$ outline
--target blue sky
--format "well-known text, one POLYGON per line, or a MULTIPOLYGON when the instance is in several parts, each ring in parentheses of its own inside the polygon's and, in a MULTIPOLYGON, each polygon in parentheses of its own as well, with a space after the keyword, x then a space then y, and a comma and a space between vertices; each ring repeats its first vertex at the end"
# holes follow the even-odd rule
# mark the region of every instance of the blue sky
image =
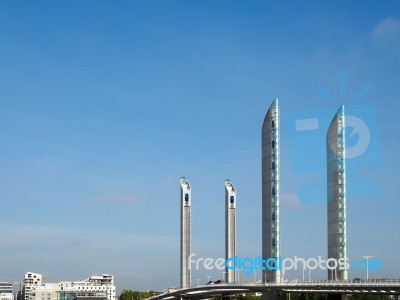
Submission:
MULTIPOLYGON (((398 179, 400 141, 398 120, 400 88, 400 1, 310 1, 306 2, 228 1, 1 1, 0 9, 0 281, 18 282, 27 270, 46 274, 49 282, 82 279, 94 273, 108 273, 115 276, 118 289, 160 289, 179 285, 179 178, 186 176, 192 184, 192 249, 198 256, 215 258, 224 256, 224 180, 230 178, 238 190, 238 255, 254 257, 261 254, 261 127, 264 116, 274 98, 279 97, 281 113, 281 246, 283 257, 326 255, 326 203, 325 134, 330 120, 341 104, 364 120, 370 131, 369 149, 356 159, 348 160, 348 254, 352 261, 369 254, 384 261, 384 271, 369 272, 371 278, 400 277, 397 250, 400 245, 398 179), (319 119, 319 128, 303 138, 293 127, 295 121, 305 117, 319 119)), ((221 279, 221 272, 200 270, 193 273, 193 283, 206 281, 206 274, 221 279)), ((349 134, 349 145, 355 145, 362 136, 349 134)), ((325 272, 311 272, 312 278, 326 278, 325 272)), ((352 270, 349 277, 363 277, 365 272, 352 270)), ((302 275, 293 271, 286 277, 295 278, 302 275)))

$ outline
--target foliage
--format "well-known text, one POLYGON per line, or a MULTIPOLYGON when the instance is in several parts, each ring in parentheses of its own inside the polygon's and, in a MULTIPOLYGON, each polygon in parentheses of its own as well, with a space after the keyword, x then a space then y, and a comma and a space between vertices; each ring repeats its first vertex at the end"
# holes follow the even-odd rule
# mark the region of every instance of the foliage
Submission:
POLYGON ((392 300, 393 298, 392 296, 388 295, 380 295, 362 294, 353 294, 348 297, 348 300, 392 300))
POLYGON ((119 298, 119 300, 140 300, 148 298, 155 295, 156 292, 152 291, 137 291, 127 290, 123 290, 120 295, 119 298))
MULTIPOLYGON (((328 300, 328 294, 322 293, 291 293, 290 296, 290 300, 328 300)), ((390 296, 386 295, 380 295, 360 294, 354 294, 350 295, 347 295, 347 300, 392 300, 394 299, 390 296)), ((285 299, 289 300, 289 298, 287 294, 285 299)))
POLYGON ((261 300, 262 296, 258 296, 254 294, 241 294, 236 297, 237 300, 261 300))

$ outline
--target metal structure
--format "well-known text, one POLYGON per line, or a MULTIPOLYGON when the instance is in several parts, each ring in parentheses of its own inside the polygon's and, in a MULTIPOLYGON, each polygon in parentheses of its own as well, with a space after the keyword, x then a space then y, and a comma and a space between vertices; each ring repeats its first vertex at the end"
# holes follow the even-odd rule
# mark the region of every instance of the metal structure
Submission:
POLYGON ((181 241, 180 254, 181 270, 180 274, 181 284, 181 288, 189 288, 191 285, 191 272, 189 262, 189 257, 191 253, 191 187, 188 180, 186 178, 182 177, 180 181, 181 191, 180 195, 181 205, 181 241))
MULTIPOLYGON (((231 181, 227 179, 225 182, 225 257, 227 261, 229 257, 230 258, 236 256, 236 190, 234 186, 231 181)), ((236 282, 236 274, 235 269, 231 270, 225 267, 226 275, 225 282, 230 283, 236 282)), ((233 265, 233 262, 230 264, 233 265)))
POLYGON ((273 292, 282 294, 281 299, 284 299, 286 295, 306 293, 319 294, 329 294, 339 296, 333 298, 340 299, 340 295, 357 294, 388 295, 396 296, 400 294, 400 281, 378 281, 360 282, 355 283, 347 281, 340 282, 324 281, 288 282, 260 284, 256 283, 234 284, 221 284, 197 286, 187 289, 172 289, 149 298, 147 300, 203 299, 209 299, 215 297, 221 297, 233 295, 238 295, 248 293, 260 293, 273 292))
MULTIPOLYGON (((338 260, 347 258, 346 247, 346 178, 345 155, 345 121, 344 106, 341 106, 335 115, 329 127, 326 139, 327 143, 327 204, 328 226, 328 258, 332 258, 338 260)), ((335 270, 328 270, 328 278, 331 280, 347 280, 347 270, 340 270, 338 266, 335 270)), ((332 267, 335 262, 330 262, 332 267)))
MULTIPOLYGON (((262 128, 262 255, 263 259, 275 258, 277 259, 280 255, 279 220, 279 195, 280 145, 279 122, 279 112, 278 99, 276 99, 269 108, 264 120, 262 128)), ((263 280, 270 282, 280 282, 280 272, 277 266, 269 266, 271 270, 267 269, 262 271, 263 280)))

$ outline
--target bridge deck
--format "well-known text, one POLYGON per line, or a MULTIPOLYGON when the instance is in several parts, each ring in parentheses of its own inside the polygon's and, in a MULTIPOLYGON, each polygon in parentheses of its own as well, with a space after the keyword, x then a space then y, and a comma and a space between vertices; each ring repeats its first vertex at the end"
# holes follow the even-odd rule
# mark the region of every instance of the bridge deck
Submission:
POLYGON ((371 294, 381 294, 400 295, 400 281, 386 281, 364 282, 339 282, 317 281, 309 282, 293 282, 271 283, 253 283, 231 284, 219 284, 198 286, 185 289, 180 289, 164 293, 148 298, 148 300, 164 300, 178 298, 185 298, 200 299, 221 296, 249 293, 260 293, 268 291, 280 291, 286 293, 305 293, 354 294, 358 293, 371 294))

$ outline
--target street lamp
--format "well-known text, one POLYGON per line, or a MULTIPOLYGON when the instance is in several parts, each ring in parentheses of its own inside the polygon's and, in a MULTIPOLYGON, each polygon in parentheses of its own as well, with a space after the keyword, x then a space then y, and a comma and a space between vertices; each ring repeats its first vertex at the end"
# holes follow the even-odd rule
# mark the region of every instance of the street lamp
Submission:
POLYGON ((368 276, 369 262, 369 258, 371 258, 374 256, 361 256, 366 259, 366 279, 368 282, 368 276))
POLYGON ((225 273, 226 274, 228 273, 225 271, 220 272, 222 273, 223 277, 222 276, 223 280, 225 280, 225 282, 228 282, 228 277, 227 275, 225 279, 225 273))
POLYGON ((209 283, 210 279, 212 276, 210 275, 205 276, 207 277, 207 285, 209 283))

